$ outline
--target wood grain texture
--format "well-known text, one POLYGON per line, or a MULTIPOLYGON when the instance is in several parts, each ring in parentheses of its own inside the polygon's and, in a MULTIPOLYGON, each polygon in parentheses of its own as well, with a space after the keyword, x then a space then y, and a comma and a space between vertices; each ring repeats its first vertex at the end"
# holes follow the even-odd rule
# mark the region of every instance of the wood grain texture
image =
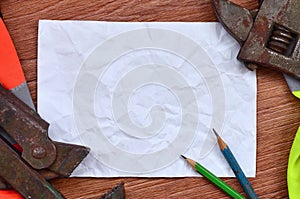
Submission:
MULTIPOLYGON (((191 22, 200 21, 204 22, 216 20, 210 0, 184 0, 180 1, 174 0, 83 0, 2 0, 2 12, 9 31, 14 42, 27 78, 32 96, 36 104, 37 72, 37 43, 38 19, 88 20, 123 21, 180 21, 191 22)), ((300 101, 292 96, 281 74, 264 68, 257 69, 258 85, 257 114, 257 178, 251 178, 250 182, 260 198, 288 198, 286 180, 287 161, 292 142, 300 122, 300 101)), ((157 178, 153 179, 143 178, 116 178, 100 179, 90 178, 73 178, 52 180, 53 185, 69 199, 96 199, 120 181, 124 181, 128 198, 229 198, 224 193, 202 178, 157 178)), ((234 2, 244 6, 249 9, 257 8, 257 0, 234 0, 234 2)), ((226 182, 241 192, 243 191, 235 178, 223 178, 226 182)))

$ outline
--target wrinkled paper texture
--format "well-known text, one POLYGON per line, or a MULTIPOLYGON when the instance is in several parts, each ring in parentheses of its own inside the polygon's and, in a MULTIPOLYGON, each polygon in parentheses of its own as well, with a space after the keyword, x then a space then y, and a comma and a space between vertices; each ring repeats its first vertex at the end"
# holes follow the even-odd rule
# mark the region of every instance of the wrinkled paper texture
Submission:
POLYGON ((230 147, 247 176, 254 177, 256 166, 256 73, 245 68, 236 58, 240 47, 218 23, 151 22, 141 23, 78 21, 61 21, 41 20, 39 24, 38 45, 38 113, 50 124, 49 135, 53 140, 87 146, 91 148, 91 152, 71 175, 74 176, 105 177, 133 176, 144 177, 171 177, 198 176, 179 155, 182 154, 197 161, 218 176, 228 177, 234 175, 216 144, 216 138, 210 129, 215 128, 230 147))

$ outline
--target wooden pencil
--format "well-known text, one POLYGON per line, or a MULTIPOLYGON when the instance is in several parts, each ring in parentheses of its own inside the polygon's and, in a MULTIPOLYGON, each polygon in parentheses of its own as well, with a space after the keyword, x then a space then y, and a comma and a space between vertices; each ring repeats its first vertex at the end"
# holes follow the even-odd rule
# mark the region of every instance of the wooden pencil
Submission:
POLYGON ((245 199, 245 197, 238 192, 226 183, 212 173, 204 167, 197 162, 191 159, 184 157, 186 156, 181 155, 188 163, 194 170, 198 172, 204 177, 217 186, 233 198, 238 199, 245 199))
POLYGON ((216 131, 214 128, 213 131, 215 134, 216 135, 218 144, 221 151, 227 161, 232 169, 239 182, 246 194, 249 199, 258 199, 258 197, 252 187, 238 163, 233 154, 226 143, 225 143, 216 131))

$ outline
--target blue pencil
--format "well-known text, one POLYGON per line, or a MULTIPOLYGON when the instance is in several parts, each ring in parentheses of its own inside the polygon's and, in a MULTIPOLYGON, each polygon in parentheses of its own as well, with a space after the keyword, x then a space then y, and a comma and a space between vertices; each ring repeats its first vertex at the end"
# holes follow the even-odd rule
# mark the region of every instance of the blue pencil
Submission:
POLYGON ((215 130, 214 128, 213 131, 215 134, 217 138, 218 144, 222 153, 232 169, 237 178, 239 182, 246 194, 249 199, 258 199, 258 197, 252 187, 250 183, 243 172, 235 158, 231 151, 227 145, 218 134, 215 130))

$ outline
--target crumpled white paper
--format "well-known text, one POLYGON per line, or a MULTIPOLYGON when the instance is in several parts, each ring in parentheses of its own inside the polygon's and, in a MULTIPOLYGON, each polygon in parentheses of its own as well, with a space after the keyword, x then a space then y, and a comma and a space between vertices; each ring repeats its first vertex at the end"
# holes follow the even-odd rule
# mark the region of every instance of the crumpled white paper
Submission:
POLYGON ((42 118, 50 123, 49 136, 54 140, 88 146, 92 150, 71 176, 110 177, 128 176, 149 177, 168 177, 199 176, 179 157, 182 154, 197 161, 218 176, 234 176, 230 168, 216 144, 216 138, 210 129, 215 128, 230 147, 247 176, 254 177, 256 166, 256 74, 243 66, 236 58, 239 46, 218 23, 201 23, 161 22, 141 23, 78 21, 59 21, 41 20, 39 24, 38 45, 38 111, 42 118))

